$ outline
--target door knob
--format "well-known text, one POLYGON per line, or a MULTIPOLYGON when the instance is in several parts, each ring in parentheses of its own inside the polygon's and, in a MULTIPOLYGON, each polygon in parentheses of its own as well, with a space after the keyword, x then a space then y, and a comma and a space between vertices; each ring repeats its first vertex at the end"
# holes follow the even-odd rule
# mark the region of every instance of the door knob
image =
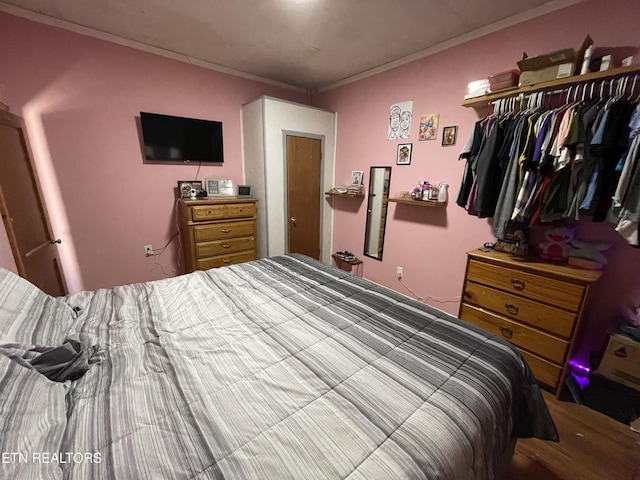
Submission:
POLYGON ((295 225, 297 221, 295 217, 291 217, 290 220, 294 225, 295 225))
POLYGON ((39 250, 40 250, 48 245, 55 244, 61 244, 62 240, 61 239, 58 239, 54 240, 50 240, 45 242, 34 248, 25 254, 25 258, 30 256, 39 250))

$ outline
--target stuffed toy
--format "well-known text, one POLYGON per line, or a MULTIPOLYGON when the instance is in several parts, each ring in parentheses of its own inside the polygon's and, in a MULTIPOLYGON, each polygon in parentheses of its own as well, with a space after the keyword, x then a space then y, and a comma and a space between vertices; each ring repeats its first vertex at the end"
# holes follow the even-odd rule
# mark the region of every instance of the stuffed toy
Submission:
POLYGON ((546 230, 545 235, 546 241, 538 244, 539 256, 542 258, 557 261, 566 261, 573 248, 571 243, 574 238, 574 229, 562 226, 559 226, 546 230))
POLYGON ((601 264, 606 264, 607 260, 601 251, 608 250, 611 246, 611 244, 602 242, 587 242, 576 240, 572 240, 571 245, 575 248, 567 254, 571 257, 583 258, 588 259, 601 264))

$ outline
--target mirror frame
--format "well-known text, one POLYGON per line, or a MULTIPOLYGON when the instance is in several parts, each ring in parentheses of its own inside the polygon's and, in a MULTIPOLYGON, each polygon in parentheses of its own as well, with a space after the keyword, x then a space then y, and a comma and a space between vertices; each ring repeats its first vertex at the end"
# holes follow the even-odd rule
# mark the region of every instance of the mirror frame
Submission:
MULTIPOLYGON (((370 169, 367 210, 365 230, 365 238, 363 251, 363 255, 377 260, 382 261, 383 253, 384 241, 388 211, 389 188, 391 175, 391 166, 371 166, 370 169), (382 199, 382 205, 384 205, 384 215, 380 211, 380 227, 378 231, 382 230, 382 234, 377 254, 372 254, 368 252, 370 242, 369 238, 373 220, 373 208, 377 208, 373 203, 379 194, 382 199), (381 193, 375 190, 380 184, 374 180, 374 172, 378 169, 383 170, 382 189, 381 193)), ((382 206, 379 208, 382 210, 382 206)))

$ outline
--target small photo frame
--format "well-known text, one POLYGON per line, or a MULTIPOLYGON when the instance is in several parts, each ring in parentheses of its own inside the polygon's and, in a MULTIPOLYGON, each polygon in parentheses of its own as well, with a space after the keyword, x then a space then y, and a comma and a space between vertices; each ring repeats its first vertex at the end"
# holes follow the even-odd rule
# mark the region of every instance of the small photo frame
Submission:
POLYGON ((442 141, 442 146, 451 146, 456 144, 457 132, 458 126, 448 126, 443 128, 442 141))
POLYGON ((410 165, 411 161, 412 145, 413 144, 410 143, 406 144, 399 144, 397 148, 397 152, 396 165, 410 165))
POLYGON ((201 181, 193 180, 178 180, 177 183, 179 195, 179 198, 192 198, 191 189, 195 190, 195 197, 201 197, 203 190, 201 181))
POLYGON ((352 171, 351 174, 351 178, 350 185, 353 186, 360 186, 362 185, 363 175, 363 171, 352 171))
POLYGON ((219 180, 219 190, 221 195, 230 196, 234 196, 235 194, 233 182, 232 180, 219 180))
POLYGON ((238 185, 237 188, 237 196, 240 198, 251 198, 253 197, 252 188, 250 185, 238 185))
POLYGON ((207 194, 208 196, 212 196, 219 195, 219 181, 220 180, 216 179, 207 178, 205 181, 207 194))

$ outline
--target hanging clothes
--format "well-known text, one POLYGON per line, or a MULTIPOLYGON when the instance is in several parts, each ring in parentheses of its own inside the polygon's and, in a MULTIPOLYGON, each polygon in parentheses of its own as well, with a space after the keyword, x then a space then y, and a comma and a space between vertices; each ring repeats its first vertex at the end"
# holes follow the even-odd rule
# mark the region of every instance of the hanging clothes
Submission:
POLYGON ((530 224, 545 223, 567 218, 578 220, 588 215, 595 223, 609 219, 618 223, 617 230, 632 244, 637 244, 640 219, 640 105, 625 93, 627 81, 617 80, 619 93, 613 95, 614 79, 609 87, 609 98, 585 99, 587 87, 583 89, 581 100, 569 101, 571 88, 564 103, 554 108, 542 108, 540 104, 522 108, 517 112, 497 112, 477 122, 459 158, 467 160, 461 186, 456 203, 478 218, 494 217, 494 236, 503 238, 508 221, 520 221, 530 224))

